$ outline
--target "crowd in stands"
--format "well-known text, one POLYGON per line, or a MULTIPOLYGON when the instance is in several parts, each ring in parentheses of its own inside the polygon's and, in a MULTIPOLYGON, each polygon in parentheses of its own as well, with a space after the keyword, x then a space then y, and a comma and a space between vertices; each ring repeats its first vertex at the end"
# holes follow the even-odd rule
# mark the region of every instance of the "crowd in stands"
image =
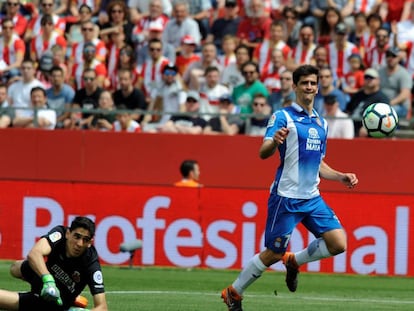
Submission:
POLYGON ((1 2, 0 43, 0 128, 15 127, 38 127, 46 129, 92 129, 104 131, 183 133, 188 134, 263 135, 272 112, 296 101, 291 73, 301 64, 313 64, 320 69, 319 92, 315 100, 316 113, 329 118, 329 138, 350 138, 366 135, 360 121, 364 109, 373 102, 386 102, 393 106, 401 120, 411 119, 414 66, 414 1, 392 0, 115 0, 5 0, 1 2))

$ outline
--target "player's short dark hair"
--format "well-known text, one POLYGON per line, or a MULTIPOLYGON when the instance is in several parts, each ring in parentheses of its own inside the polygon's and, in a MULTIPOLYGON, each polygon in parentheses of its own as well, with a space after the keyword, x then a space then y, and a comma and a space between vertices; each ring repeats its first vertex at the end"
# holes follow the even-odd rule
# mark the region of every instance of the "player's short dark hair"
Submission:
POLYGON ((299 66, 293 73, 293 82, 296 86, 297 85, 301 77, 306 76, 308 76, 314 74, 316 75, 318 80, 316 81, 319 81, 319 69, 316 67, 312 65, 301 65, 303 66, 299 66))
POLYGON ((72 231, 78 228, 82 228, 89 231, 91 239, 94 236, 95 232, 95 224, 90 218, 82 216, 77 216, 72 222, 69 228, 70 231, 72 231))
POLYGON ((213 66, 208 66, 205 70, 205 76, 209 74, 211 72, 218 72, 219 74, 220 70, 217 68, 219 67, 213 66))
POLYGON ((54 72, 58 71, 63 74, 64 74, 64 71, 62 67, 58 66, 53 66, 50 71, 51 73, 54 72))
POLYGON ((197 164, 197 161, 193 160, 184 160, 181 165, 180 168, 181 175, 185 178, 188 178, 190 173, 190 172, 194 170, 195 164, 197 164))

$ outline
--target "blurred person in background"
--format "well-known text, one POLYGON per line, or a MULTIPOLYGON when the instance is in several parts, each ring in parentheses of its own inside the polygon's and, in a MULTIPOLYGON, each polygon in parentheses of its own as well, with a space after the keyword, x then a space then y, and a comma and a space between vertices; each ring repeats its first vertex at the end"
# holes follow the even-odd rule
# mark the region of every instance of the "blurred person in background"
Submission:
POLYGON ((101 111, 97 114, 93 114, 93 117, 89 125, 89 128, 101 131, 109 131, 113 129, 113 124, 116 119, 116 115, 114 111, 115 106, 113 101, 111 92, 107 90, 101 91, 98 101, 98 107, 101 111))
POLYGON ((33 87, 30 94, 31 98, 31 107, 34 108, 27 111, 27 115, 23 116, 16 116, 13 121, 13 127, 18 128, 38 128, 52 130, 55 128, 57 119, 55 110, 49 109, 47 103, 46 91, 41 87, 33 87))
POLYGON ((4 18, 1 22, 2 28, 2 36, 0 39, 0 78, 4 83, 13 82, 20 74, 19 70, 22 64, 25 55, 26 47, 24 41, 16 34, 14 32, 15 27, 12 19, 8 18, 4 18))
POLYGON ((15 82, 9 86, 8 91, 8 102, 11 107, 16 108, 15 113, 15 117, 30 117, 32 113, 26 109, 30 107, 31 97, 31 93, 32 88, 37 87, 45 87, 39 80, 35 78, 35 66, 34 62, 29 59, 27 59, 22 62, 20 69, 22 75, 22 79, 15 82), (24 109, 17 109, 22 108, 24 109))
POLYGON ((185 105, 185 114, 183 113, 174 114, 160 129, 160 132, 168 133, 191 134, 201 134, 207 123, 206 120, 199 115, 200 109, 200 96, 198 92, 191 90, 187 94, 185 105))
POLYGON ((295 100, 296 96, 293 89, 293 83, 292 72, 288 70, 286 70, 281 73, 280 79, 281 85, 280 90, 271 93, 268 98, 268 101, 271 107, 273 112, 282 108, 284 105, 285 100, 288 98, 295 100))
POLYGON ((354 125, 352 119, 344 112, 339 109, 339 104, 337 100, 335 95, 329 95, 324 98, 324 104, 325 116, 328 126, 328 138, 335 138, 350 139, 354 138, 354 125))
POLYGON ((253 102, 253 98, 257 93, 261 93, 266 97, 268 97, 268 91, 266 87, 259 79, 259 67, 254 61, 250 61, 245 63, 242 67, 242 73, 245 79, 244 83, 234 88, 232 95, 234 102, 240 109, 240 113, 252 113, 253 109, 252 106, 253 102))
POLYGON ((265 96, 261 94, 255 94, 253 101, 253 114, 255 115, 246 120, 246 127, 245 134, 249 136, 261 136, 263 137, 266 131, 268 122, 271 114, 272 110, 265 96))
MULTIPOLYGON (((1 14, 1 22, 5 19, 11 19, 13 22, 14 28, 14 32, 21 38, 23 38, 25 32, 27 27, 28 23, 27 19, 22 15, 20 11, 21 5, 20 0, 8 0, 3 2, 3 5, 5 2, 5 10, 4 14, 1 14)), ((2 33, 2 29, 0 26, 0 33, 2 33)))
POLYGON ((133 119, 131 112, 125 110, 129 109, 124 105, 117 106, 116 120, 113 124, 113 126, 112 130, 116 132, 120 132, 139 133, 141 132, 141 128, 139 123, 133 119))
POLYGON ((220 97, 219 102, 219 116, 211 118, 204 129, 203 133, 210 135, 234 135, 241 134, 244 129, 244 121, 240 117, 240 109, 233 104, 233 100, 230 94, 225 94, 220 97))
POLYGON ((11 126, 13 118, 14 118, 14 112, 12 108, 11 110, 7 100, 7 85, 3 84, 0 84, 0 129, 3 129, 11 126))
POLYGON ((57 116, 57 121, 56 128, 63 128, 64 120, 70 118, 70 112, 69 110, 73 101, 75 94, 75 92, 72 87, 64 82, 64 72, 62 68, 57 66, 51 67, 50 73, 51 87, 46 90, 46 94, 49 108, 56 110, 57 116))
POLYGON ((199 183, 200 173, 200 168, 198 163, 196 160, 192 160, 188 159, 190 160, 185 160, 181 163, 180 167, 180 171, 182 178, 180 181, 174 183, 174 186, 179 187, 199 187, 203 186, 199 183))
POLYGON ((221 82, 229 88, 231 92, 237 86, 245 82, 245 79, 241 71, 242 65, 247 62, 251 60, 251 56, 250 51, 248 47, 244 45, 240 45, 235 49, 236 59, 236 63, 231 64, 224 68, 221 77, 221 82))
POLYGON ((174 3, 173 10, 173 18, 170 19, 166 25, 163 34, 162 41, 173 45, 176 49, 180 48, 181 40, 185 35, 191 36, 195 41, 198 47, 201 41, 201 36, 198 24, 189 14, 189 5, 187 1, 183 0, 179 0, 174 3))

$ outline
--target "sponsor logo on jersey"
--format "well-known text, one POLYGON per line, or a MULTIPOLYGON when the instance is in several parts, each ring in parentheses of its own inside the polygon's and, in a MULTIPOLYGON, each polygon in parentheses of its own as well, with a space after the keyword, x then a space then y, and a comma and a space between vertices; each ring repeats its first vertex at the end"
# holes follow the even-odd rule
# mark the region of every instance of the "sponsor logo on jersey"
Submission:
POLYGON ((317 129, 313 128, 310 128, 308 131, 308 136, 306 144, 306 150, 316 151, 320 151, 321 149, 321 142, 317 129))

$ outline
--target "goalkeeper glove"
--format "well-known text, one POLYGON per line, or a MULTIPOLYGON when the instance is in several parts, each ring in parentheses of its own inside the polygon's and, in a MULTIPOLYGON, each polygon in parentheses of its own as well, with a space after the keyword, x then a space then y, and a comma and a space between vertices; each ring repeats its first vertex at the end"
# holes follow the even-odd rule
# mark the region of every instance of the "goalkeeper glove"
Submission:
POLYGON ((52 275, 50 274, 46 274, 42 276, 43 287, 41 291, 41 296, 44 300, 48 301, 55 302, 60 306, 64 304, 63 303, 60 297, 60 292, 56 285, 55 281, 52 275))

